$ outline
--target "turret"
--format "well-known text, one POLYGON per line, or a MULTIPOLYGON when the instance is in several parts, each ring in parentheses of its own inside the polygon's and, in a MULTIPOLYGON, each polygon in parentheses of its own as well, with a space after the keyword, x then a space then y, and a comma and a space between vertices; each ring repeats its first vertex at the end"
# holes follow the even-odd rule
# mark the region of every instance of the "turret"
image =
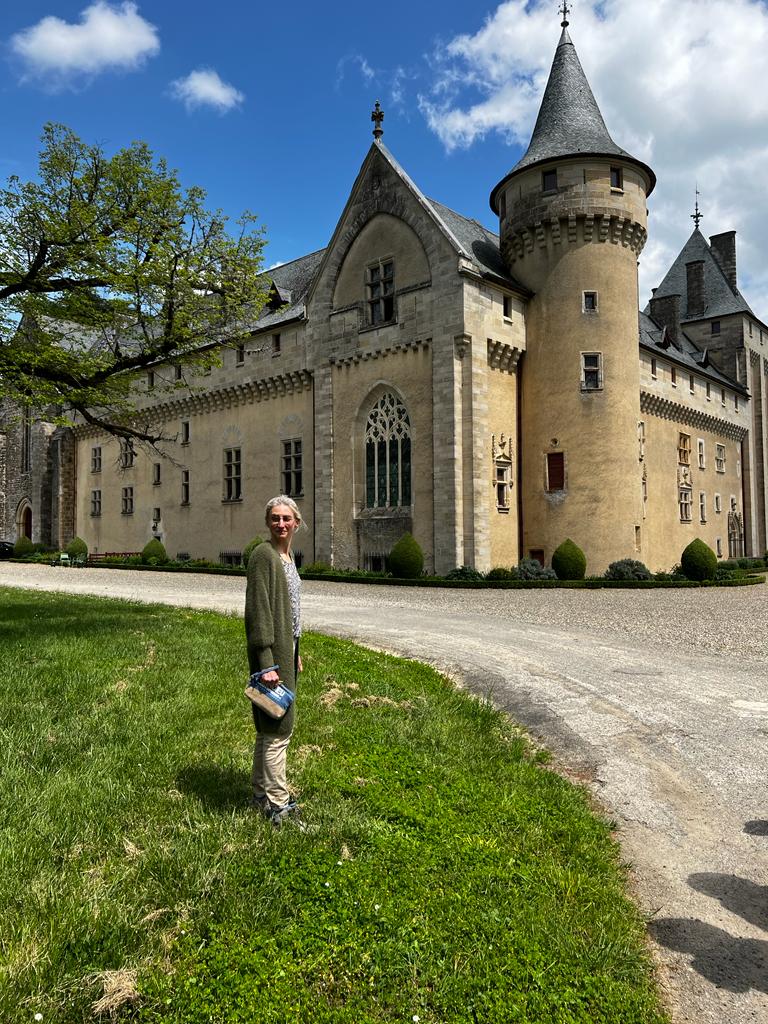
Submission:
POLYGON ((522 366, 522 451, 523 555, 535 554, 549 561, 555 548, 568 536, 586 551, 589 572, 600 571, 615 559, 640 556, 642 549, 642 510, 637 440, 639 397, 637 260, 646 239, 646 199, 656 183, 652 169, 613 143, 583 71, 565 21, 529 147, 522 158, 491 192, 491 208, 499 215, 502 252, 511 274, 534 293, 527 312, 527 349, 522 366))

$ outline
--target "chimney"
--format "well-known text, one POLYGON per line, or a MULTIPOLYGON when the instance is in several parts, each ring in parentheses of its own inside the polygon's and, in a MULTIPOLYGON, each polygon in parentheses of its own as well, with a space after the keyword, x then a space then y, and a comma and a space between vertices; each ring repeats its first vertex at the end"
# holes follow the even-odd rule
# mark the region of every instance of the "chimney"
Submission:
POLYGON ((702 316, 705 310, 704 287, 704 260, 686 262, 687 284, 687 302, 686 317, 702 316))
POLYGON ((713 254, 724 273, 734 293, 737 289, 736 256, 735 230, 714 235, 710 237, 710 243, 713 254))
POLYGON ((656 298, 655 295, 650 301, 650 313, 653 320, 658 324, 667 328, 667 333, 674 343, 678 342, 679 337, 681 298, 679 293, 656 298))

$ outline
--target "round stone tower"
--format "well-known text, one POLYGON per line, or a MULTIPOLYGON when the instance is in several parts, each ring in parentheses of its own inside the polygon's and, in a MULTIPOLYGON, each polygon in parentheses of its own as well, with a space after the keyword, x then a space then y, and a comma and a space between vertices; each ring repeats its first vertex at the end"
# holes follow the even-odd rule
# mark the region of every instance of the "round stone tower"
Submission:
POLYGON ((564 23, 529 149, 520 161, 491 192, 490 205, 500 220, 501 251, 513 277, 533 292, 526 314, 526 351, 521 364, 521 460, 522 556, 542 557, 548 564, 556 547, 568 536, 586 552, 588 573, 602 572, 614 559, 637 557, 642 550, 642 502, 638 436, 640 412, 637 260, 646 239, 646 199, 656 183, 653 171, 612 142, 564 23))

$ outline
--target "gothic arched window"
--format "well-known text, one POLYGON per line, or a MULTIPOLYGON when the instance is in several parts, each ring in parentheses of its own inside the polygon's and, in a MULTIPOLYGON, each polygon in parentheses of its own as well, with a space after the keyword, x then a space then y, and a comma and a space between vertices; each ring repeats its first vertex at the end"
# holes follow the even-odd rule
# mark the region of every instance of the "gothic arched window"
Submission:
POLYGON ((365 434, 366 466, 366 507, 371 508, 410 506, 411 502, 411 445, 409 417, 405 406, 393 393, 387 392, 378 399, 368 415, 365 434))

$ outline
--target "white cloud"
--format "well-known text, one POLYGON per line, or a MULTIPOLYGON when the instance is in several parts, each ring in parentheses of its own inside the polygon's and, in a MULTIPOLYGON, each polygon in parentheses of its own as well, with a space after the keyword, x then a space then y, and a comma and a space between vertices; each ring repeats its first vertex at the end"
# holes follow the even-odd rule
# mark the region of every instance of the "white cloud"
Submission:
POLYGON ((41 77, 53 84, 63 84, 77 76, 94 75, 106 70, 130 70, 138 67, 149 57, 159 53, 160 46, 157 29, 139 15, 136 5, 130 2, 115 6, 100 0, 82 10, 79 23, 71 24, 55 16, 47 16, 36 24, 14 35, 10 42, 12 51, 25 62, 27 77, 41 77))
MULTIPOLYGON (((768 320, 768 270, 760 254, 768 233, 768 192, 762 188, 759 171, 768 155, 768 9, 760 0, 647 0, 640 6, 632 0, 584 0, 572 16, 569 31, 610 132, 617 143, 655 168, 659 185, 650 200, 649 242, 641 261, 641 303, 645 301, 690 233, 695 184, 701 189, 702 230, 712 234, 734 228, 739 233, 739 270, 743 289, 758 315, 768 320)), ((493 132, 522 149, 527 146, 550 68, 559 31, 551 3, 509 0, 500 4, 475 34, 460 35, 442 45, 432 61, 433 78, 430 90, 419 98, 420 110, 447 150, 470 146, 493 132)), ((498 179, 510 168, 499 168, 498 179)))
POLYGON ((347 76, 350 67, 358 72, 366 87, 370 86, 376 91, 371 93, 372 101, 378 98, 383 104, 390 103, 403 115, 408 116, 407 99, 407 83, 417 77, 416 73, 400 65, 390 68, 374 68, 365 57, 357 53, 344 55, 336 64, 335 90, 340 90, 347 76))
POLYGON ((171 85, 171 95, 183 102, 188 111, 205 106, 212 107, 221 113, 225 113, 242 103, 245 96, 232 85, 223 81, 215 70, 202 68, 191 72, 188 76, 174 81, 171 85))

